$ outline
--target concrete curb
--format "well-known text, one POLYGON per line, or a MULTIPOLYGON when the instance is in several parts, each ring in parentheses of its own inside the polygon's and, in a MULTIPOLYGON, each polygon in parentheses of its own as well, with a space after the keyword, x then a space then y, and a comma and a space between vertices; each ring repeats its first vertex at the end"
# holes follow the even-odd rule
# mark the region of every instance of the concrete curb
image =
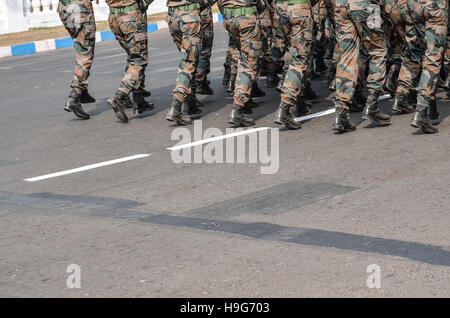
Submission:
MULTIPOLYGON (((0 59, 6 57, 26 55, 36 53, 74 46, 71 37, 67 37, 57 38, 38 41, 2 47, 0 47, 0 59)), ((115 40, 115 37, 111 30, 105 30, 96 32, 96 42, 115 40)), ((147 27, 148 33, 155 32, 169 27, 165 21, 156 21, 158 22, 149 23, 147 27)), ((213 13, 213 19, 214 23, 223 21, 223 16, 219 13, 213 13)))

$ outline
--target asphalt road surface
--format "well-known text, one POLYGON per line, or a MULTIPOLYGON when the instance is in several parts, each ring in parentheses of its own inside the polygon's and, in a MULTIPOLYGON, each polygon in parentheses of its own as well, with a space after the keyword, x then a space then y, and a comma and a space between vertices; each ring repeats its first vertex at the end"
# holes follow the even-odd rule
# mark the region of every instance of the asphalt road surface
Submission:
MULTIPOLYGON (((422 135, 409 126, 410 115, 393 117, 391 126, 381 127, 360 120, 359 114, 351 114, 358 127, 355 132, 335 136, 331 129, 332 113, 306 121, 299 131, 279 130, 279 149, 275 138, 271 140, 269 152, 279 150, 279 170, 273 174, 262 174, 263 161, 249 162, 250 146, 235 152, 247 155, 244 163, 210 163, 204 158, 195 163, 175 163, 170 148, 179 142, 170 138, 176 127, 165 120, 176 76, 179 55, 166 29, 150 34, 150 62, 147 72, 147 86, 152 92, 150 99, 157 106, 154 111, 138 116, 131 115, 129 124, 119 123, 106 102, 118 86, 125 64, 125 54, 115 41, 98 42, 89 88, 97 103, 84 106, 92 117, 85 122, 62 110, 72 76, 73 48, 0 60, 0 296, 67 297, 99 297, 103 296, 138 297, 361 297, 450 296, 450 118, 450 102, 440 93, 439 109, 441 116, 438 135, 422 135), (66 283, 74 272, 66 272, 70 264, 80 265, 81 289, 66 283), (45 175, 41 180, 24 180, 45 175), (65 175, 45 176, 63 171, 65 175), (126 162, 108 162, 123 158, 126 162)), ((221 85, 227 38, 222 26, 216 23, 211 79, 215 95, 199 97, 205 104, 201 118, 203 129, 214 127, 225 133, 232 100, 221 85)), ((273 89, 266 89, 267 93, 254 113, 258 127, 278 127, 272 122, 280 97, 273 89)), ((331 105, 325 77, 312 83, 324 99, 312 108, 312 114, 327 110, 331 105)), ((215 144, 207 142, 201 146, 184 148, 195 152, 215 144)), ((391 101, 384 101, 381 108, 387 112, 391 101)), ((251 133, 263 141, 264 133, 251 133)), ((194 125, 180 132, 194 132, 194 125)))

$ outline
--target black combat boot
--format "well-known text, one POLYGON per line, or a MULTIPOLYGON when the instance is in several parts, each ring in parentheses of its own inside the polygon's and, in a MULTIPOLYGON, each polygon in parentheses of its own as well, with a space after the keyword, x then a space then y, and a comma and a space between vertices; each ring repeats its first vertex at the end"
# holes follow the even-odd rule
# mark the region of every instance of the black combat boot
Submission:
POLYGON ((75 90, 72 90, 65 105, 64 110, 68 112, 72 112, 78 117, 86 120, 90 118, 89 114, 85 112, 80 102, 80 94, 77 94, 75 90))
POLYGON ((251 93, 251 97, 264 97, 266 94, 259 86, 257 82, 254 82, 252 86, 251 93))
POLYGON ((327 46, 327 49, 324 58, 326 60, 332 60, 333 58, 334 51, 335 47, 335 41, 332 41, 330 40, 327 46))
POLYGON ((144 97, 149 97, 151 96, 151 92, 144 89, 146 88, 143 87, 141 87, 137 89, 137 92, 141 93, 144 97))
POLYGON ((448 96, 450 92, 450 74, 448 74, 444 83, 443 87, 446 91, 448 96))
POLYGON ((255 125, 255 120, 246 116, 244 112, 244 107, 236 105, 234 105, 232 111, 228 120, 228 123, 233 125, 240 126, 249 127, 255 125))
POLYGON ((365 108, 361 117, 362 118, 367 120, 371 120, 381 122, 390 122, 391 116, 383 113, 381 111, 378 107, 378 102, 379 92, 375 91, 369 91, 369 93, 366 104, 365 108))
POLYGON ((406 114, 414 112, 414 107, 410 105, 409 104, 407 95, 402 93, 396 93, 395 96, 394 103, 391 110, 393 114, 398 115, 402 114, 406 114))
POLYGON ((337 107, 336 109, 335 118, 333 124, 332 129, 336 131, 336 133, 342 133, 352 131, 353 131, 357 128, 352 124, 351 123, 349 117, 349 113, 348 109, 340 108, 342 107, 337 107))
POLYGON ((336 65, 337 64, 333 63, 332 64, 330 67, 330 69, 328 73, 327 83, 330 85, 333 81, 335 79, 336 73, 336 65))
POLYGON ((186 114, 191 115, 195 114, 195 115, 203 113, 202 112, 202 110, 198 107, 196 102, 195 99, 195 95, 191 94, 189 94, 186 98, 185 102, 184 103, 184 111, 182 111, 186 114))
POLYGON ((230 79, 228 83, 227 90, 228 93, 234 93, 235 87, 236 75, 231 75, 230 79))
POLYGON ((393 65, 390 69, 388 74, 387 74, 385 83, 384 88, 391 93, 394 93, 396 90, 397 86, 397 82, 399 74, 399 70, 393 65))
POLYGON ((440 116, 440 115, 437 109, 437 104, 435 96, 430 102, 430 104, 428 108, 428 112, 427 114, 429 119, 432 120, 438 120, 440 116))
POLYGON ((276 72, 273 71, 269 69, 269 70, 266 77, 266 87, 269 88, 275 88, 280 80, 276 72))
POLYGON ((222 83, 223 86, 228 86, 229 81, 230 79, 230 75, 231 75, 229 67, 224 66, 224 73, 222 83))
POLYGON ((210 83, 210 81, 209 81, 205 78, 203 81, 197 82, 196 93, 202 95, 213 95, 213 91, 209 85, 210 83))
POLYGON ((266 60, 262 60, 260 67, 261 72, 260 73, 260 77, 266 77, 268 73, 268 61, 266 60))
POLYGON ((96 99, 90 95, 87 89, 85 90, 83 90, 80 96, 80 102, 81 104, 90 103, 95 103, 96 101, 96 99))
POLYGON ((140 90, 137 90, 132 93, 133 103, 133 112, 138 114, 142 114, 143 112, 150 111, 154 109, 154 104, 146 101, 143 94, 140 90))
POLYGON ((286 74, 286 72, 283 72, 283 73, 275 89, 279 92, 282 92, 282 88, 284 83, 284 79, 286 74))
POLYGON ((131 101, 128 95, 119 90, 117 90, 113 97, 107 100, 108 105, 114 110, 116 116, 121 122, 126 123, 128 122, 128 118, 126 114, 125 109, 127 106, 131 101))
POLYGON ((319 74, 325 74, 325 73, 328 69, 325 63, 323 55, 319 54, 317 54, 314 59, 314 71, 319 74))
POLYGON ((430 120, 427 116, 428 108, 424 108, 421 110, 416 110, 413 117, 411 122, 411 126, 416 128, 420 128, 423 133, 425 133, 434 134, 438 132, 438 128, 433 125, 430 120))
POLYGON ((276 124, 283 125, 288 129, 291 129, 296 130, 301 128, 301 124, 294 119, 290 111, 292 105, 291 105, 284 103, 280 103, 279 109, 277 113, 276 117, 274 121, 276 124))
POLYGON ((295 117, 301 117, 307 115, 309 112, 310 114, 310 105, 306 103, 304 98, 301 95, 297 100, 293 107, 293 113, 295 117))
POLYGON ((192 121, 190 117, 183 115, 181 111, 182 103, 175 99, 172 100, 171 108, 168 113, 166 117, 166 120, 173 122, 175 122, 180 125, 188 125, 192 123, 192 121))
POLYGON ((317 100, 321 97, 317 93, 316 94, 312 88, 311 83, 308 79, 305 83, 304 89, 302 93, 302 96, 307 100, 317 100))

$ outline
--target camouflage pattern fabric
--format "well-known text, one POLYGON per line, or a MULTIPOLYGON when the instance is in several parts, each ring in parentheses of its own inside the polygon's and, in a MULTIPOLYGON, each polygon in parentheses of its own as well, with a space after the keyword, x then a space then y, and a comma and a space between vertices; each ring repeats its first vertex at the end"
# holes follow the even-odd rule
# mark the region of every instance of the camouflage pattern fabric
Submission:
POLYGON ((115 10, 113 13, 110 13, 108 21, 111 29, 119 43, 126 52, 128 56, 125 72, 120 84, 119 90, 128 95, 129 95, 131 91, 139 88, 143 79, 145 70, 148 64, 148 49, 147 26, 146 16, 137 9, 130 11, 121 13, 115 10))
POLYGON ((224 24, 239 51, 239 58, 236 82, 235 81, 234 104, 243 107, 250 99, 250 95, 253 83, 257 78, 259 66, 258 65, 261 54, 261 34, 260 30, 259 19, 256 12, 249 14, 234 14, 234 9, 229 9, 230 13, 224 13, 224 24))
POLYGON ((75 57, 75 65, 74 74, 71 86, 78 94, 87 89, 90 70, 94 57, 96 27, 93 8, 90 0, 72 1, 72 2, 61 0, 58 5, 57 11, 64 26, 73 40, 76 54, 75 57))
POLYGON ((359 72, 360 48, 364 46, 369 56, 369 74, 367 80, 367 89, 374 91, 380 91, 386 75, 386 69, 387 49, 385 35, 381 25, 369 27, 368 20, 371 15, 370 6, 372 2, 368 0, 336 0, 335 15, 336 31, 337 41, 339 45, 339 61, 337 65, 336 80, 336 91, 335 106, 338 108, 348 108, 352 101, 359 72))
POLYGON ((271 47, 273 39, 272 31, 274 15, 275 8, 271 4, 267 4, 266 10, 260 15, 259 14, 261 32, 262 42, 261 57, 260 61, 266 61, 268 64, 271 51, 271 47))
POLYGON ((167 21, 172 38, 174 42, 181 54, 181 60, 178 68, 178 72, 175 87, 173 91, 173 97, 180 102, 184 102, 187 96, 191 94, 191 86, 195 84, 193 82, 198 61, 201 43, 201 20, 199 8, 187 11, 178 9, 176 5, 174 7, 169 7, 167 21))
POLYGON ((199 55, 199 60, 196 75, 195 77, 198 82, 202 81, 206 78, 210 71, 210 60, 212 53, 213 41, 214 35, 212 10, 210 6, 204 10, 200 13, 201 21, 201 47, 199 55))
POLYGON ((287 1, 277 1, 275 4, 275 11, 272 30, 273 36, 273 42, 271 48, 271 52, 269 58, 269 69, 274 73, 280 73, 283 67, 283 62, 285 54, 287 50, 287 43, 285 35, 283 29, 280 25, 280 15, 282 15, 286 12, 287 8, 287 1))
POLYGON ((305 83, 309 65, 311 60, 313 40, 313 17, 310 3, 307 1, 302 3, 286 4, 277 3, 277 14, 278 20, 276 33, 278 34, 278 44, 281 50, 286 52, 286 64, 287 68, 282 87, 281 102, 291 105, 295 104, 305 83), (284 37, 285 41, 280 41, 280 35, 284 37))

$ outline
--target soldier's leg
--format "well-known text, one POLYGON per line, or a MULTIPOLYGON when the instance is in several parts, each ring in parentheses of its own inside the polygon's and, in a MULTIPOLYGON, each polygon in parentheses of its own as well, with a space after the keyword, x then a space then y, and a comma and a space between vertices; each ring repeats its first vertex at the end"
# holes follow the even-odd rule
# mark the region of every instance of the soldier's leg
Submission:
POLYGON ((445 71, 447 75, 446 82, 445 80, 444 87, 447 91, 447 94, 450 98, 450 8, 446 11, 448 12, 447 17, 447 22, 448 26, 447 31, 447 39, 446 50, 444 60, 445 71))
POLYGON ((71 85, 72 90, 67 101, 64 109, 83 119, 89 119, 89 115, 82 109, 81 103, 90 103, 95 102, 94 97, 90 96, 87 90, 89 73, 94 57, 96 25, 92 5, 90 1, 81 1, 80 3, 69 5, 59 2, 57 10, 63 24, 73 40, 76 54, 75 57, 75 66, 73 79, 71 85))
MULTIPOLYGON (((186 101, 193 105, 190 101, 192 91, 191 86, 194 80, 195 71, 197 66, 201 42, 201 33, 200 35, 201 22, 200 13, 198 9, 186 11, 182 11, 175 7, 169 7, 169 26, 175 42, 181 53, 181 60, 179 65, 175 88, 173 91, 173 99, 171 108, 166 118, 167 120, 176 122, 183 125, 190 124, 191 120, 186 116, 182 115, 181 110, 181 105, 186 101)), ((198 113, 197 109, 194 110, 188 109, 188 113, 192 111, 198 113)))
POLYGON ((226 57, 224 65, 224 74, 222 84, 224 86, 228 86, 230 79, 231 72, 232 60, 231 52, 232 52, 233 41, 231 36, 229 36, 228 46, 226 54, 226 57))
POLYGON ((356 28, 350 16, 350 9, 347 1, 341 0, 336 0, 335 18, 336 28, 336 37, 339 50, 339 60, 337 64, 336 75, 336 94, 334 102, 336 110, 336 114, 332 129, 340 133, 347 131, 355 130, 355 126, 350 123, 348 115, 349 111, 349 106, 352 102, 354 92, 358 77, 358 63, 360 52, 360 39, 356 28))
POLYGON ((426 133, 437 133, 437 128, 432 125, 428 118, 428 109, 433 102, 439 75, 442 63, 442 59, 446 43, 447 31, 447 17, 448 4, 447 0, 434 0, 429 2, 424 3, 425 33, 426 50, 422 62, 422 72, 417 90, 418 94, 416 111, 412 120, 411 125, 420 129, 426 133))
POLYGON ((210 71, 210 60, 212 52, 213 40, 214 36, 212 11, 211 6, 201 12, 201 37, 202 35, 201 48, 199 58, 198 65, 195 78, 197 83, 197 94, 212 95, 213 93, 212 89, 211 89, 207 80, 207 76, 210 71))
POLYGON ((122 78, 120 85, 114 96, 108 100, 108 104, 113 108, 117 118, 123 122, 128 121, 124 108, 131 103, 129 96, 132 91, 138 90, 141 84, 141 79, 142 73, 148 63, 146 43, 147 39, 147 24, 143 15, 138 9, 126 12, 120 12, 116 10, 110 14, 109 23, 112 31, 115 35, 117 40, 127 53, 128 55, 126 72, 122 78))
POLYGON ((310 5, 307 1, 306 3, 299 3, 288 6, 289 21, 289 25, 285 26, 290 29, 287 38, 290 40, 289 45, 289 50, 287 54, 289 61, 288 69, 283 82, 281 100, 278 113, 276 117, 275 122, 279 124, 283 124, 290 129, 296 129, 300 128, 300 124, 295 121, 292 117, 290 110, 297 102, 302 89, 307 79, 307 74, 310 61, 313 39, 313 19, 310 5))
POLYGON ((269 58, 269 62, 267 80, 267 87, 276 87, 279 81, 279 78, 277 74, 282 73, 283 67, 283 61, 286 50, 286 44, 288 41, 286 38, 287 31, 284 29, 288 22, 287 9, 287 1, 280 3, 276 3, 275 8, 275 18, 273 22, 273 27, 272 31, 273 33, 274 41, 271 47, 271 53, 269 58))
POLYGON ((238 66, 240 53, 239 42, 239 35, 237 31, 237 29, 234 34, 230 34, 230 44, 229 48, 230 54, 230 79, 227 88, 227 92, 232 93, 234 93, 236 80, 238 71, 238 66))
POLYGON ((244 107, 251 99, 251 94, 252 86, 257 77, 259 58, 261 54, 261 36, 259 22, 256 11, 255 13, 233 16, 231 20, 230 27, 231 33, 238 33, 240 54, 238 66, 238 70, 233 98, 234 102, 233 109, 230 115, 228 122, 233 125, 242 126, 251 126, 255 124, 254 120, 247 117, 244 113, 244 107))
POLYGON ((387 45, 384 31, 382 28, 381 7, 378 7, 378 16, 376 17, 377 21, 372 25, 369 20, 370 12, 367 10, 352 10, 351 15, 362 43, 368 55, 369 60, 367 82, 368 95, 364 111, 361 118, 384 122, 390 122, 390 115, 382 113, 378 106, 378 100, 386 75, 387 45))
MULTIPOLYGON (((145 89, 145 68, 142 73, 141 76, 140 82, 141 82, 140 88, 137 91, 145 97, 149 97, 151 96, 151 92, 145 89)), ((145 45, 146 51, 145 55, 147 59, 147 66, 148 64, 148 56, 149 52, 148 47, 148 36, 146 42, 145 40, 145 45)), ((144 21, 147 21, 147 12, 145 12, 144 15, 144 21)))

